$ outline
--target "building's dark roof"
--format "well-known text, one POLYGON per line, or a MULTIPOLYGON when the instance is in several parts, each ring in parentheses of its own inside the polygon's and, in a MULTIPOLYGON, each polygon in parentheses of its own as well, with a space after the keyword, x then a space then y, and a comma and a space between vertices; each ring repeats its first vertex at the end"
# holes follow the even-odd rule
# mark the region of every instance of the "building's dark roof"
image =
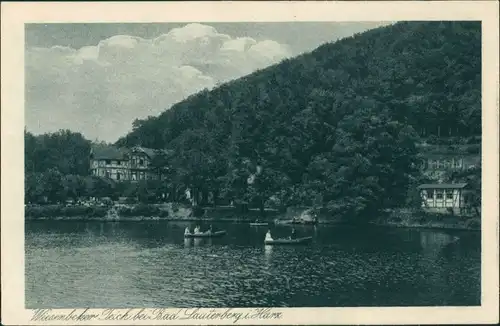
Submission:
POLYGON ((149 158, 153 159, 153 158, 161 153, 167 154, 167 155, 171 154, 171 151, 167 150, 159 149, 154 149, 137 146, 131 150, 138 151, 145 153, 149 158))
POLYGON ((157 151, 153 149, 148 148, 140 147, 140 151, 141 150, 147 155, 151 158, 153 158, 157 155, 157 151))
POLYGON ((92 146, 91 151, 91 157, 94 159, 100 160, 104 159, 125 160, 126 158, 127 150, 123 148, 119 148, 114 146, 101 144, 96 144, 92 146))
POLYGON ((480 155, 481 149, 481 143, 480 142, 473 144, 465 144, 443 145, 435 145, 417 144, 417 148, 419 149, 419 152, 426 156, 430 154, 440 154, 458 156, 469 155, 473 154, 474 155, 480 155))
POLYGON ((441 153, 425 153, 423 156, 424 159, 453 159, 451 158, 458 159, 480 159, 480 155, 478 154, 461 154, 441 153))
POLYGON ((417 187, 419 189, 461 189, 466 187, 467 185, 467 183, 457 183, 453 184, 449 183, 443 183, 441 184, 423 184, 417 187))
POLYGON ((102 144, 93 144, 91 150, 91 158, 99 160, 107 159, 120 160, 127 160, 127 154, 131 151, 137 151, 145 153, 150 159, 152 159, 159 154, 162 153, 169 155, 172 154, 172 151, 166 150, 161 150, 142 147, 137 146, 132 149, 124 148, 120 148, 115 146, 102 144))

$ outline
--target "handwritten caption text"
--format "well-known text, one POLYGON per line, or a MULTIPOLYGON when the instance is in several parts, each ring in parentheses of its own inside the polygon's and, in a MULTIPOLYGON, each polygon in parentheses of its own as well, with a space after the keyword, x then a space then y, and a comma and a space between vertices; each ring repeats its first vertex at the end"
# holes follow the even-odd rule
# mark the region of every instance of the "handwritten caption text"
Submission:
POLYGON ((95 321, 154 321, 152 320, 167 321, 192 320, 196 321, 207 320, 216 322, 219 321, 229 321, 235 323, 241 320, 249 319, 256 320, 279 319, 283 317, 281 312, 276 311, 271 308, 260 308, 239 310, 231 308, 225 309, 190 308, 176 309, 165 309, 161 308, 155 309, 138 308, 132 309, 113 309, 95 310, 87 308, 88 309, 74 309, 69 312, 61 312, 50 309, 35 309, 31 321, 45 322, 58 321, 84 322, 95 321))

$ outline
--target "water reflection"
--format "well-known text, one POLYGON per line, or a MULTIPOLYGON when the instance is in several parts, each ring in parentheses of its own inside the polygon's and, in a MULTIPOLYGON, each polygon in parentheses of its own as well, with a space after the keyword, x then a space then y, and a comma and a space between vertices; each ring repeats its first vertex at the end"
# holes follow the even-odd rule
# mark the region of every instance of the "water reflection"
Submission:
POLYGON ((84 225, 86 236, 89 238, 93 238, 95 237, 97 232, 96 231, 96 225, 94 224, 89 223, 85 223, 85 227, 84 225))
POLYGON ((184 238, 184 247, 191 247, 191 239, 189 238, 184 238))
POLYGON ((421 251, 424 258, 426 260, 431 264, 435 261, 440 258, 442 252, 446 247, 448 245, 454 241, 454 236, 441 232, 435 232, 426 230, 422 230, 419 234, 420 238, 421 251))
POLYGON ((453 236, 445 233, 425 230, 423 230, 419 233, 420 235, 420 242, 421 246, 424 251, 437 251, 441 249, 448 244, 453 241, 453 236))
POLYGON ((273 247, 272 245, 265 245, 264 248, 264 252, 266 260, 266 261, 268 264, 270 263, 272 259, 273 247))

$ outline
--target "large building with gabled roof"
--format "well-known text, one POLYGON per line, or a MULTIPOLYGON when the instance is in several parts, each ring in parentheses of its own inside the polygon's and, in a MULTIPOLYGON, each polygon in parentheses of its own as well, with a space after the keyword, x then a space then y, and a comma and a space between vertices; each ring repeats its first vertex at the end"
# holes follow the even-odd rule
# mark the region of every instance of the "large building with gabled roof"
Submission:
POLYGON ((102 144, 96 144, 91 147, 90 160, 91 175, 103 177, 118 181, 158 180, 163 178, 166 167, 159 168, 153 165, 153 162, 158 155, 165 154, 169 152, 164 150, 159 150, 137 146, 130 149, 126 148, 121 148, 114 146, 102 144))

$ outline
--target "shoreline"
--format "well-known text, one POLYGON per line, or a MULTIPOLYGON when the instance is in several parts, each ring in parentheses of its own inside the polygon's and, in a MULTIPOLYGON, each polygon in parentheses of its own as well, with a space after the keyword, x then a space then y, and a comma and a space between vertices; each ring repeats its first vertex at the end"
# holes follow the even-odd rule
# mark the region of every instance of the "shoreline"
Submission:
POLYGON ((380 227, 445 230, 460 230, 481 231, 481 219, 477 217, 452 217, 440 214, 428 213, 418 210, 405 208, 393 209, 380 212, 379 218, 361 223, 354 223, 343 220, 338 217, 323 214, 317 217, 317 223, 313 224, 305 223, 286 223, 293 218, 309 208, 290 207, 286 212, 267 208, 265 217, 260 217, 257 211, 251 210, 244 212, 240 212, 233 207, 202 207, 203 214, 195 217, 195 212, 192 207, 176 203, 163 203, 161 204, 147 204, 100 206, 83 206, 41 205, 25 206, 25 221, 78 221, 83 222, 87 221, 100 222, 142 222, 155 221, 197 223, 251 223, 258 219, 270 226, 309 227, 324 225, 360 228, 373 227, 380 227), (277 219, 284 223, 275 223, 277 219))
POLYGON ((417 229, 440 230, 447 230, 466 231, 481 232, 481 228, 475 228, 462 226, 452 225, 419 225, 417 224, 413 225, 409 225, 387 224, 378 224, 374 223, 373 226, 380 227, 384 227, 404 229, 417 229))
MULTIPOLYGON (((114 218, 102 217, 94 217, 77 216, 73 217, 26 217, 24 222, 49 221, 80 222, 184 222, 188 223, 197 222, 228 223, 249 224, 254 220, 239 218, 195 218, 191 217, 187 218, 175 217, 141 216, 134 216, 114 218)), ((409 224, 411 225, 392 223, 381 223, 351 224, 343 222, 327 221, 320 221, 316 224, 275 224, 274 221, 268 221, 269 226, 309 227, 320 226, 358 227, 362 228, 371 227, 397 228, 404 229, 418 229, 441 230, 446 230, 469 231, 480 232, 482 228, 469 227, 458 224, 441 223, 421 224, 409 224)))

